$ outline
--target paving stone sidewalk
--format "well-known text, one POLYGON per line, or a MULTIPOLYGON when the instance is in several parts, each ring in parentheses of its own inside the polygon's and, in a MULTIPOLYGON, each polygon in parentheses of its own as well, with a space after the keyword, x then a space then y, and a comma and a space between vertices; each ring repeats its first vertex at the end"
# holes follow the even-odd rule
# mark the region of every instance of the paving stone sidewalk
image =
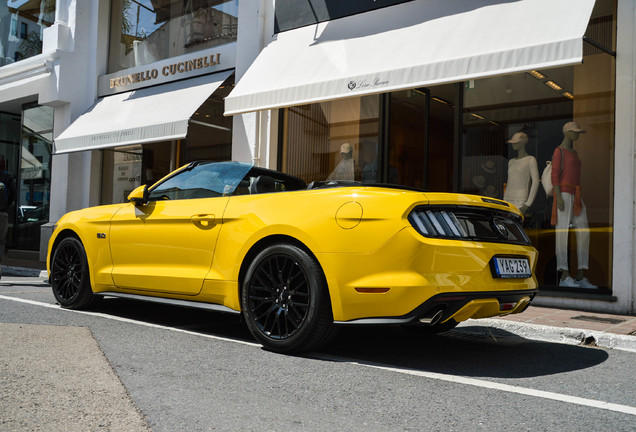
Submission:
POLYGON ((615 349, 636 352, 636 315, 619 315, 534 306, 530 306, 527 310, 520 314, 516 314, 503 317, 476 321, 470 320, 463 325, 487 325, 514 333, 525 338, 538 340, 615 349))

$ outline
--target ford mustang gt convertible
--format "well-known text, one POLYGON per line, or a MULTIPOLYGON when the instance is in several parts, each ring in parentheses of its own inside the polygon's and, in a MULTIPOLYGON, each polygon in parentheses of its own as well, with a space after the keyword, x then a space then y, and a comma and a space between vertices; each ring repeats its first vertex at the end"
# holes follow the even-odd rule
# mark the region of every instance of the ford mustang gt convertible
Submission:
POLYGON ((534 298, 538 286, 533 272, 538 256, 521 226, 523 217, 515 207, 496 199, 470 195, 425 192, 398 186, 338 181, 314 182, 308 185, 297 177, 243 163, 198 161, 182 167, 151 186, 141 186, 131 192, 126 203, 94 207, 68 213, 59 220, 49 242, 47 263, 53 294, 62 307, 74 309, 89 308, 106 295, 242 314, 251 334, 268 349, 280 352, 295 352, 317 348, 328 341, 340 325, 400 325, 424 333, 443 332, 470 318, 492 317, 522 312, 534 298))

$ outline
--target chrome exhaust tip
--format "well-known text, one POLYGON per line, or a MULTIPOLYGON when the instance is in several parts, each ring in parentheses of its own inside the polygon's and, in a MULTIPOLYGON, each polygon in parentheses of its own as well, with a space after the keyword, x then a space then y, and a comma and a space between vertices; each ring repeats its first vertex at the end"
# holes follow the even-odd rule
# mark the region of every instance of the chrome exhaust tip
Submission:
POLYGON ((423 317, 419 319, 419 322, 423 324, 430 325, 434 325, 438 323, 442 317, 444 313, 444 309, 441 309, 436 312, 430 317, 423 317))

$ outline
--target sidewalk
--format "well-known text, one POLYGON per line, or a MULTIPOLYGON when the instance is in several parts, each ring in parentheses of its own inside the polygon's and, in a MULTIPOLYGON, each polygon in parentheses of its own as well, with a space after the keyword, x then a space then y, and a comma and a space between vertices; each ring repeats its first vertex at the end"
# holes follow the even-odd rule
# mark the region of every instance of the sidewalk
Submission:
POLYGON ((45 279, 48 277, 46 271, 46 263, 26 259, 22 259, 5 256, 2 261, 2 275, 5 276, 30 277, 41 277, 45 279))
POLYGON ((618 315, 534 306, 530 306, 527 310, 520 314, 516 314, 498 318, 484 319, 476 321, 469 320, 470 325, 486 325, 513 333, 524 338, 552 342, 601 347, 636 352, 636 315, 618 315))

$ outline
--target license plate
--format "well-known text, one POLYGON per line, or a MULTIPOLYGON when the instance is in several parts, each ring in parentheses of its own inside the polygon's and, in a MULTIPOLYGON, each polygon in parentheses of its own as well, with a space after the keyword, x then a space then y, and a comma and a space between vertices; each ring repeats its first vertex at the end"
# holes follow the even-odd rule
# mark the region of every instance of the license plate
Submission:
POLYGON ((499 278, 530 278, 532 275, 528 258, 522 257, 518 258, 506 257, 495 257, 493 263, 493 276, 499 278))

